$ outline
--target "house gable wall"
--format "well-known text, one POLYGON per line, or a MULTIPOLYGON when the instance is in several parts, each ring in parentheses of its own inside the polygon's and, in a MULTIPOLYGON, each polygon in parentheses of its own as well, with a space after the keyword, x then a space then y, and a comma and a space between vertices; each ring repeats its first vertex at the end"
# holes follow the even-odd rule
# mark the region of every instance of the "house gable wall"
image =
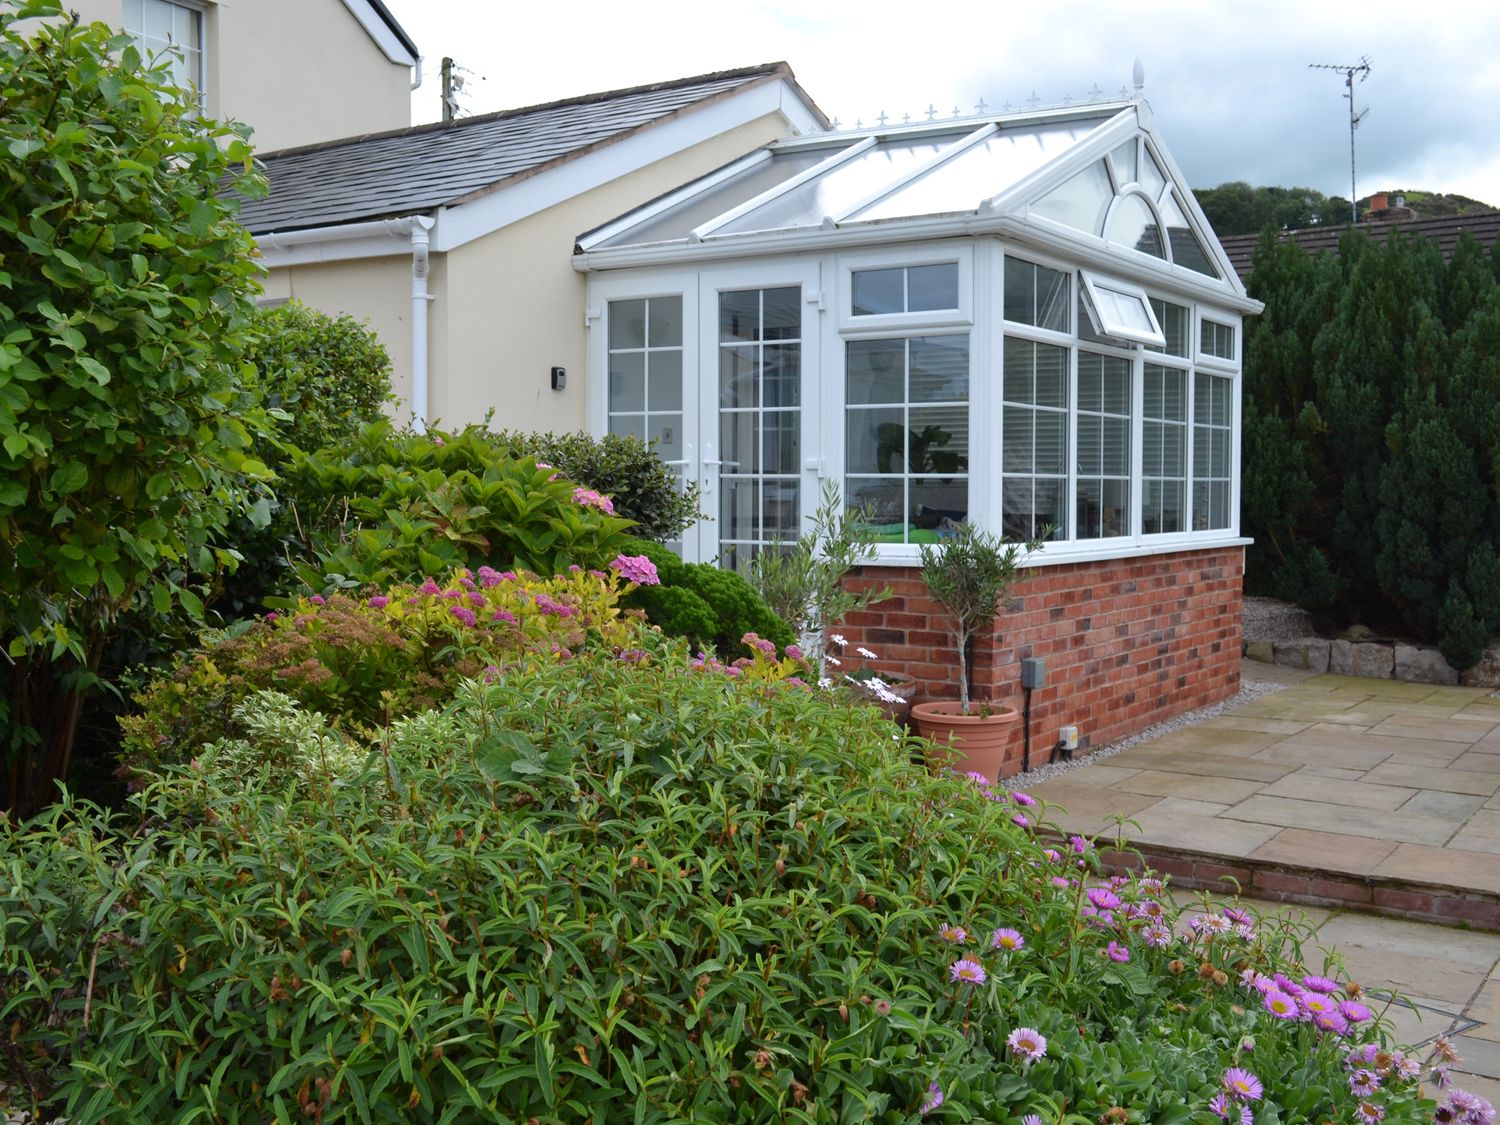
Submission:
MULTIPOLYGON (((208 76, 204 107, 208 116, 234 118, 252 126, 255 149, 264 152, 342 137, 409 126, 411 67, 391 61, 341 0, 251 0, 245 3, 219 4, 204 0, 204 34, 208 76)), ((78 11, 85 21, 102 21, 117 29, 123 26, 122 0, 71 0, 67 7, 78 11)))

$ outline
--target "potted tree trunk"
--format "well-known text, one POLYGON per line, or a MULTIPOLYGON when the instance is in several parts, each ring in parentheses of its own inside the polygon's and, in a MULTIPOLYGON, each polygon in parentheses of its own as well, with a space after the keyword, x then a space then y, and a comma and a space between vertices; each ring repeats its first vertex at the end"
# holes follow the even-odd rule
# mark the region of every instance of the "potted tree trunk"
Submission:
POLYGON ((1007 542, 964 521, 950 537, 935 544, 921 544, 923 576, 931 595, 947 610, 959 666, 959 699, 927 702, 913 706, 910 717, 921 734, 955 753, 963 770, 977 772, 993 783, 1000 780, 1019 711, 984 701, 973 705, 969 693, 968 647, 971 639, 991 626, 1020 574, 1022 561, 1041 544, 1007 542))

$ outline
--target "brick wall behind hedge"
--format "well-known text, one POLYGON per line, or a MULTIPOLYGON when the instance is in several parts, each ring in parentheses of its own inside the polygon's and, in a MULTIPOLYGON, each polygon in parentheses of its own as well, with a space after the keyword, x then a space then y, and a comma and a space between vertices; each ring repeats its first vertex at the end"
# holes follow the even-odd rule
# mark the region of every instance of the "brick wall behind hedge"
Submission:
MULTIPOLYGON (((1241 648, 1242 546, 1030 568, 1017 587, 993 634, 975 640, 975 696, 1020 708, 1019 660, 1034 656, 1046 660, 1046 686, 1032 693, 1032 763, 1046 760, 1063 725, 1077 725, 1088 746, 1104 746, 1167 718, 1232 696, 1238 689, 1241 648)), ((846 621, 843 630, 852 646, 861 643, 879 654, 878 667, 903 670, 917 679, 916 701, 958 697, 958 666, 946 628, 917 568, 869 567, 850 577, 851 586, 890 586, 896 596, 846 621)), ((1020 732, 1012 756, 1019 762, 1020 732)))

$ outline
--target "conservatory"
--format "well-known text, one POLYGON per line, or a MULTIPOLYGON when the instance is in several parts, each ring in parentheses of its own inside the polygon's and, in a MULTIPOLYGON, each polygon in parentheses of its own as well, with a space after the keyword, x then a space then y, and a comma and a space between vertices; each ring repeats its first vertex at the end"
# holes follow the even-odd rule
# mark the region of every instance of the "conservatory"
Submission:
POLYGON ((801 531, 826 480, 873 515, 881 556, 865 577, 896 588, 898 597, 851 624, 936 692, 952 675, 916 571, 920 544, 936 541, 963 518, 1013 538, 1046 537, 1016 607, 980 653, 980 691, 1001 699, 1014 689, 1016 656, 1047 656, 1054 669, 1042 712, 1100 739, 1232 691, 1238 677, 1241 540, 1238 533, 1240 318, 1255 311, 1154 127, 1148 105, 1139 99, 1017 114, 797 137, 772 144, 579 238, 575 263, 588 277, 589 419, 596 432, 639 433, 703 489, 706 518, 679 544, 685 558, 743 567, 754 552, 801 531))

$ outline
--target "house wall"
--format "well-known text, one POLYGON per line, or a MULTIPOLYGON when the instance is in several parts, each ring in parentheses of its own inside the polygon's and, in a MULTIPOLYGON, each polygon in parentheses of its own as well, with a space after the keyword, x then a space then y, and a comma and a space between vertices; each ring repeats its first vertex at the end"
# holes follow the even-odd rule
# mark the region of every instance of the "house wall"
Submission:
MULTIPOLYGON (((205 112, 212 118, 231 117, 254 127, 253 144, 261 152, 409 126, 411 68, 391 62, 340 0, 245 0, 225 5, 207 0, 204 5, 204 39, 206 66, 205 112)), ((64 7, 78 11, 86 22, 101 21, 119 29, 123 24, 122 0, 70 0, 64 7)))
POLYGON ((773 113, 601 185, 448 253, 448 283, 438 304, 446 306, 448 351, 440 364, 434 355, 432 414, 452 424, 479 420, 494 407, 496 428, 563 431, 584 430, 587 341, 585 326, 586 280, 571 264, 575 237, 787 133, 785 118, 773 113), (568 369, 567 389, 551 391, 548 374, 554 365, 568 369))
MULTIPOLYGON (((993 631, 975 642, 975 696, 1020 709, 1019 660, 1036 656, 1046 662, 1046 684, 1032 695, 1032 765, 1047 761, 1063 725, 1078 725, 1085 750, 1108 745, 1165 719, 1230 697, 1238 690, 1241 649, 1243 546, 1029 568, 993 631)), ((866 567, 849 581, 858 588, 890 586, 894 597, 845 621, 844 632, 851 645, 862 644, 879 654, 878 667, 905 671, 917 679, 916 701, 958 697, 958 668, 950 637, 940 624, 941 607, 932 600, 917 568, 866 567)), ((1023 741, 1018 723, 1005 772, 1019 770, 1023 741)))

